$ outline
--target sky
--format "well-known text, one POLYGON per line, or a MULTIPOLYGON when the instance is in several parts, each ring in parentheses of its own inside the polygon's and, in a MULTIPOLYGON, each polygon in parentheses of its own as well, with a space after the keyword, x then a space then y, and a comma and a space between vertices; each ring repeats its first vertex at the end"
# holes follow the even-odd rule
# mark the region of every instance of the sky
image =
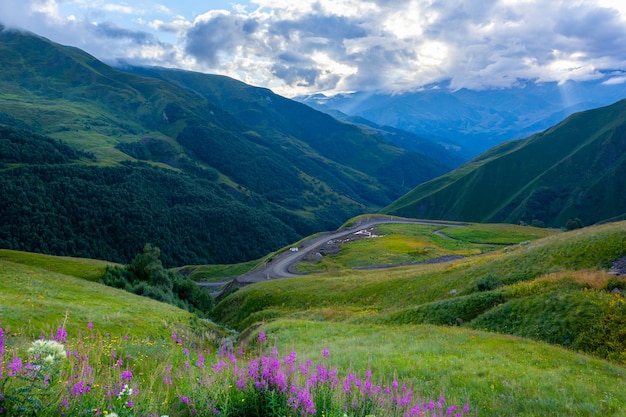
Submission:
POLYGON ((477 90, 516 87, 531 83, 598 80, 607 84, 626 83, 626 3, 622 0, 234 0, 0 0, 0 23, 9 28, 25 29, 59 43, 78 47, 108 63, 124 62, 134 65, 153 65, 226 75, 256 86, 266 87, 287 97, 317 93, 332 94, 344 92, 377 90, 392 93, 444 86, 453 90, 464 88, 477 90))

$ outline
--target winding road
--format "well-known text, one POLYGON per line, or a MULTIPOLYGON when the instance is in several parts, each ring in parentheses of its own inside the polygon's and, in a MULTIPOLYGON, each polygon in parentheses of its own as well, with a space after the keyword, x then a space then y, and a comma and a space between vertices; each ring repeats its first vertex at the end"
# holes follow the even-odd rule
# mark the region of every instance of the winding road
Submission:
POLYGON ((297 264, 303 258, 313 252, 317 251, 330 240, 341 238, 372 227, 381 224, 413 224, 448 227, 464 227, 465 224, 441 222, 437 221, 398 219, 381 217, 374 217, 370 219, 357 221, 353 227, 325 233, 317 237, 305 241, 299 246, 297 251, 286 250, 274 257, 271 261, 260 267, 254 270, 235 278, 223 281, 210 283, 198 283, 204 287, 217 289, 229 283, 233 282, 240 286, 246 285, 271 279, 276 279, 299 276, 303 274, 293 273, 297 264))

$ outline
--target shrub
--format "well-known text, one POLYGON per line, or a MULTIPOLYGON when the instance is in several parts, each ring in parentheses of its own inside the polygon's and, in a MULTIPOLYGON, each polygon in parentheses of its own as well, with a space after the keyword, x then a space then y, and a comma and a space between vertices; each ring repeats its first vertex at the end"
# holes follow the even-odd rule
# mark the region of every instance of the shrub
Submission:
POLYGON ((142 253, 136 256, 131 264, 125 267, 107 267, 106 271, 100 282, 106 285, 126 290, 135 294, 167 303, 203 315, 207 315, 213 307, 214 301, 205 289, 201 288, 191 279, 173 271, 165 270, 160 260, 160 249, 147 244, 142 253))
POLYGON ((414 309, 407 310, 391 315, 389 321, 395 323, 425 323, 441 325, 454 325, 469 321, 473 319, 497 305, 504 302, 505 298, 503 294, 494 292, 482 292, 431 303, 424 304, 414 309))
POLYGON ((503 281, 499 276, 489 273, 488 275, 476 281, 476 286, 478 291, 490 291, 500 287, 503 285, 503 281))
POLYGON ((607 283, 607 291, 611 292, 615 289, 619 290, 621 292, 626 292, 626 280, 622 279, 611 278, 607 283))

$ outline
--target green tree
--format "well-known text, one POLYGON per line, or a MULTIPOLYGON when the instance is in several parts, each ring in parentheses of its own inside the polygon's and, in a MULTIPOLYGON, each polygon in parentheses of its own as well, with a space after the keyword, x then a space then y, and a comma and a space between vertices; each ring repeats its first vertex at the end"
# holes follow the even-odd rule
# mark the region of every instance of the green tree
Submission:
POLYGON ((146 281, 155 286, 171 290, 172 288, 172 281, 168 273, 163 267, 161 260, 160 261, 161 252, 159 248, 148 243, 143 247, 143 253, 137 255, 130 264, 129 269, 139 281, 146 281))
POLYGON ((584 226, 580 218, 575 218, 573 219, 569 219, 566 224, 566 230, 570 231, 571 230, 583 228, 584 226))

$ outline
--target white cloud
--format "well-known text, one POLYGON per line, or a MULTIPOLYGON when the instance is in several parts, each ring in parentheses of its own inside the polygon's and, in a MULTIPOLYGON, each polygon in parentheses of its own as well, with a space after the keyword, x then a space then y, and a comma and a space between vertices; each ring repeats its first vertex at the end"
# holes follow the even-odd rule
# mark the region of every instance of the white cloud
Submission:
MULTIPOLYGON (((383 89, 388 90, 414 89, 446 80, 452 88, 500 88, 535 81, 585 80, 606 77, 609 71, 626 69, 626 3, 621 0, 486 0, 479 2, 464 0, 327 0, 305 1, 281 0, 252 0, 247 3, 217 2, 223 10, 198 10, 198 2, 147 3, 129 0, 122 2, 86 2, 82 0, 0 0, 0 22, 29 29, 62 43, 74 44, 103 59, 130 58, 138 63, 156 64, 225 74, 256 85, 268 86, 285 95, 326 91, 383 89)), ((617 83, 622 75, 618 74, 606 83, 617 83)))
POLYGON ((102 6, 102 10, 110 12, 113 12, 127 14, 135 14, 142 13, 143 15, 143 12, 135 9, 135 8, 126 5, 112 4, 106 4, 102 6))
POLYGON ((604 85, 618 85, 626 83, 626 76, 617 76, 619 77, 614 77, 610 78, 602 83, 604 85))

